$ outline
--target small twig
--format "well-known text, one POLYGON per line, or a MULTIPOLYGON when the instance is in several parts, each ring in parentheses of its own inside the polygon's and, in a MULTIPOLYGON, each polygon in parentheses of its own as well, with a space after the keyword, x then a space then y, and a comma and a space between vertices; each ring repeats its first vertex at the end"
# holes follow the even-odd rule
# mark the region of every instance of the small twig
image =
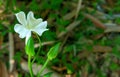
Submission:
POLYGON ((83 13, 84 16, 89 19, 94 23, 96 27, 98 27, 102 29, 106 29, 105 25, 100 21, 96 18, 89 14, 87 14, 83 13))
POLYGON ((0 47, 0 49, 4 49, 4 48, 8 50, 8 48, 9 44, 7 43, 6 43, 0 47))
POLYGON ((81 7, 82 1, 83 0, 79 0, 76 12, 75 16, 75 20, 77 18, 81 7))
POLYGON ((69 36, 69 34, 67 34, 64 39, 60 47, 59 51, 62 52, 63 50, 63 48, 69 36))
POLYGON ((67 69, 64 65, 64 67, 60 67, 52 66, 52 69, 59 72, 65 71, 67 69))
POLYGON ((63 17, 64 20, 69 20, 75 16, 75 12, 76 10, 71 11, 73 12, 68 13, 64 16, 63 17))
POLYGON ((13 56, 14 58, 14 44, 13 35, 10 31, 9 34, 9 61, 10 65, 9 72, 11 73, 13 71, 14 65, 14 61, 13 56))
POLYGON ((112 32, 120 32, 120 26, 112 26, 110 27, 111 26, 107 27, 107 29, 103 32, 107 33, 112 32))
MULTIPOLYGON (((48 42, 44 42, 43 41, 42 46, 46 45, 50 45, 55 43, 55 41, 46 41, 48 42)), ((36 48, 40 46, 41 45, 38 43, 33 46, 36 48)))
POLYGON ((79 25, 81 21, 75 21, 72 23, 67 27, 66 26, 66 30, 62 32, 58 35, 58 39, 59 38, 63 36, 68 32, 72 30, 79 25))
POLYGON ((8 73, 5 63, 2 62, 4 61, 0 61, 0 77, 8 77, 8 73))

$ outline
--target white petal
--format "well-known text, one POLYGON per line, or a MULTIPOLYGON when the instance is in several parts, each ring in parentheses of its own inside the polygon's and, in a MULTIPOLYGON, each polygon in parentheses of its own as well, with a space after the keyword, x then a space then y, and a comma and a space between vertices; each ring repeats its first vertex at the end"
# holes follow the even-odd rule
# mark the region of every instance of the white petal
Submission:
POLYGON ((40 18, 38 19, 34 18, 34 15, 32 11, 30 11, 27 15, 27 21, 30 27, 34 27, 38 25, 38 24, 42 22, 42 19, 40 18))
POLYGON ((25 27, 19 24, 16 24, 14 28, 15 32, 17 32, 18 33, 20 38, 25 38, 30 31, 31 33, 31 31, 26 29, 25 27))
POLYGON ((40 37, 44 31, 49 30, 45 28, 47 27, 47 21, 45 21, 41 23, 35 27, 32 31, 36 32, 40 37))
POLYGON ((45 21, 40 23, 34 28, 45 29, 46 29, 47 25, 47 21, 45 21))
POLYGON ((26 16, 25 18, 25 13, 24 12, 20 12, 16 14, 15 14, 17 18, 17 19, 19 22, 21 24, 25 26, 27 23, 26 16))
POLYGON ((31 37, 31 31, 27 33, 25 41, 25 44, 27 44, 28 39, 31 37))

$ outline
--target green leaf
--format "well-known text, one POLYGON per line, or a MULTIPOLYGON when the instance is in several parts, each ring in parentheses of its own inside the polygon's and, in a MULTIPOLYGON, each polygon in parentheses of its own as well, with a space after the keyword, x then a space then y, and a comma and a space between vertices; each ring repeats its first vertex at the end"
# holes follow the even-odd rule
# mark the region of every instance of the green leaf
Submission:
POLYGON ((67 72, 68 74, 72 74, 74 70, 73 66, 72 65, 72 64, 67 63, 65 64, 67 68, 67 72))
POLYGON ((57 55, 59 50, 60 44, 59 42, 58 44, 57 44, 51 48, 50 49, 48 53, 47 54, 49 60, 50 60, 54 59, 57 55))
POLYGON ((53 72, 50 72, 46 74, 45 73, 44 77, 51 77, 52 73, 53 72))
POLYGON ((34 48, 34 42, 32 37, 31 36, 28 40, 25 48, 26 52, 27 55, 34 56, 35 55, 34 48))
POLYGON ((112 53, 116 58, 120 59, 120 53, 118 49, 119 49, 119 46, 115 46, 114 48, 113 46, 112 53))
POLYGON ((20 65, 22 53, 20 52, 16 52, 16 54, 14 56, 15 61, 17 61, 20 65))
POLYGON ((110 65, 110 69, 114 71, 117 70, 119 70, 120 69, 118 64, 112 62, 110 65))

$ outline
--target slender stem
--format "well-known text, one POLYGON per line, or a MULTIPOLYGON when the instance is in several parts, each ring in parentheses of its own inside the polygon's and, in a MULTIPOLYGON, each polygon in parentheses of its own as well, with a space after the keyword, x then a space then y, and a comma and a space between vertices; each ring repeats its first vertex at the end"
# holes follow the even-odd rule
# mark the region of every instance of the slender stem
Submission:
POLYGON ((32 68, 31 57, 32 56, 28 55, 28 65, 31 77, 34 77, 33 74, 32 68))
POLYGON ((47 59, 43 66, 39 71, 37 77, 40 77, 41 74, 47 65, 49 61, 49 59, 47 59))
POLYGON ((32 65, 39 54, 42 44, 40 39, 38 35, 35 33, 39 42, 39 46, 40 45, 36 55, 32 61, 32 65))

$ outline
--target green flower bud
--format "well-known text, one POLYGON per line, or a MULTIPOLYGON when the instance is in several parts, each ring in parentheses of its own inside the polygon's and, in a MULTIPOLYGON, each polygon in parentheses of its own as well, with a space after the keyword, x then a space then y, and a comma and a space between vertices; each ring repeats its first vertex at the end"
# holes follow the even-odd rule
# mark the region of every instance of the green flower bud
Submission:
POLYGON ((34 42, 32 37, 31 36, 28 40, 25 48, 26 54, 30 56, 34 56, 35 55, 34 48, 34 42))
POLYGON ((57 44, 51 48, 50 49, 48 53, 47 54, 49 60, 50 60, 54 59, 57 55, 59 50, 60 44, 59 42, 58 44, 57 44))

